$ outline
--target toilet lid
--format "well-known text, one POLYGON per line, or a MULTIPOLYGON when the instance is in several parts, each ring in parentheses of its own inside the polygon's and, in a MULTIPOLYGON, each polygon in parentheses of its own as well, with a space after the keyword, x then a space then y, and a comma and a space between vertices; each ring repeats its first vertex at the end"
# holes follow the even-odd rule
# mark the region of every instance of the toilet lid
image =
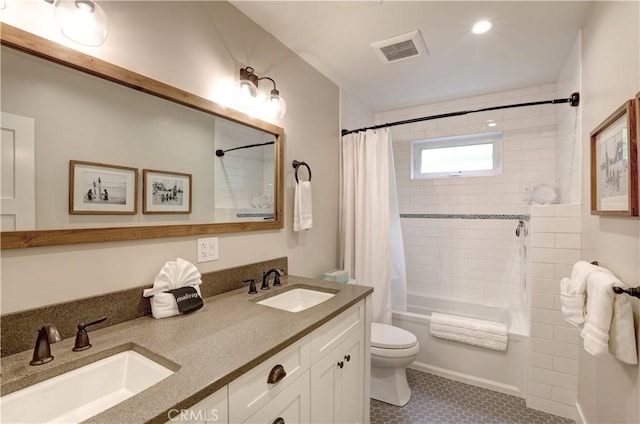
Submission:
POLYGON ((404 349, 412 347, 417 344, 417 339, 415 335, 401 328, 400 328, 385 324, 372 322, 371 327, 371 346, 374 347, 390 349, 404 349))

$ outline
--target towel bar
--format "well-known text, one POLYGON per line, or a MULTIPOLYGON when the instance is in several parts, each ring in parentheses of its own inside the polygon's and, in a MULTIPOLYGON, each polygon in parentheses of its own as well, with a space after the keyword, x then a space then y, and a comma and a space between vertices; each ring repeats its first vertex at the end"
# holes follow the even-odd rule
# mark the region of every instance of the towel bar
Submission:
MULTIPOLYGON (((625 289, 618 287, 612 287, 613 291, 617 294, 621 294, 625 293, 631 296, 635 297, 640 298, 640 286, 632 288, 626 289, 625 289)), ((591 264, 594 265, 598 266, 599 265, 597 261, 592 261, 591 264)))
POLYGON ((308 181, 310 182, 311 180, 311 170, 309 166, 306 162, 302 161, 292 160, 292 165, 295 170, 295 176, 296 182, 299 182, 298 175, 298 170, 300 166, 304 166, 308 169, 309 177, 308 181))
POLYGON ((613 291, 617 294, 621 294, 625 293, 631 296, 635 297, 640 298, 640 285, 639 287, 629 288, 630 289, 625 289, 618 287, 613 287, 613 291))

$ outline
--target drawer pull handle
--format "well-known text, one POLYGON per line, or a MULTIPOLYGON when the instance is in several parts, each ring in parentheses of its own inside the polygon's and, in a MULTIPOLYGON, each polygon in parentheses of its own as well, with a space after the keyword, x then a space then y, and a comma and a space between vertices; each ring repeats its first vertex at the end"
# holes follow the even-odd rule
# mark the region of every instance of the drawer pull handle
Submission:
POLYGON ((337 366, 341 369, 343 368, 344 364, 344 363, 345 362, 341 361, 337 363, 337 366))
POLYGON ((348 353, 347 355, 345 355, 344 359, 348 362, 350 361, 351 357, 348 353))
POLYGON ((282 417, 278 417, 272 424, 286 424, 284 419, 282 417))
POLYGON ((270 372, 267 380, 268 384, 275 384, 279 382, 286 377, 286 373, 284 368, 282 365, 278 364, 278 365, 274 366, 270 372))

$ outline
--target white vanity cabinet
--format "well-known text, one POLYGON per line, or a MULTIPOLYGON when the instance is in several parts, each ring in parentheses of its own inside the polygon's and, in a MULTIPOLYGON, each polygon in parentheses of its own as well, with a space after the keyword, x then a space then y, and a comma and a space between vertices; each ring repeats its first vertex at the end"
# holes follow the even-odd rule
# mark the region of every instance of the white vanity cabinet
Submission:
POLYGON ((213 423, 220 424, 229 424, 228 409, 228 386, 225 386, 194 405, 187 409, 170 409, 167 415, 168 420, 165 424, 176 423, 205 424, 213 423))
POLYGON ((368 423, 369 366, 367 337, 369 321, 365 299, 350 308, 282 351, 277 353, 202 401, 190 408, 191 415, 205 418, 199 421, 191 417, 187 422, 208 423, 254 424, 359 423, 368 423), (213 418, 214 408, 217 414, 213 418))
MULTIPOLYGON (((359 321, 357 326, 345 325, 350 329, 343 333, 337 342, 331 344, 332 349, 318 360, 311 368, 311 423, 364 423, 365 353, 365 337, 363 321, 359 321)), ((347 320, 337 324, 338 329, 343 324, 354 321, 347 320)), ((336 327, 331 327, 328 329, 335 331, 336 327)))

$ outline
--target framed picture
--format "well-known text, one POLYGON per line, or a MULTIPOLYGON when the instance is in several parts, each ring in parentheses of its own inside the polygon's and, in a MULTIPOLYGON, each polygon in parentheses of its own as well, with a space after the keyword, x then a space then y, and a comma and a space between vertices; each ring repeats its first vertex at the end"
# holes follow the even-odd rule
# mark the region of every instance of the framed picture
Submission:
POLYGON ((620 216, 638 216, 638 163, 636 117, 636 99, 627 101, 590 133, 591 143, 591 213, 597 215, 620 216))
POLYGON ((69 214, 116 214, 133 215, 137 213, 138 173, 137 168, 125 167, 121 166, 71 160, 69 174, 69 214))
POLYGON ((191 174, 143 169, 143 213, 148 214, 186 214, 191 213, 192 201, 191 197, 192 179, 191 174))

